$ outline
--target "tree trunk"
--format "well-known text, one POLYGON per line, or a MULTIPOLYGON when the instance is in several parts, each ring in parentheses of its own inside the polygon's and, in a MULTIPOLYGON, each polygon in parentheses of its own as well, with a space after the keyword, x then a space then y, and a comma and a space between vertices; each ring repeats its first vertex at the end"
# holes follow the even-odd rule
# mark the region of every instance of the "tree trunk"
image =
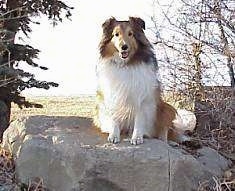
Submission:
POLYGON ((0 141, 2 140, 2 136, 4 131, 6 130, 9 125, 10 121, 11 107, 11 100, 9 98, 9 90, 7 88, 3 87, 1 87, 0 90, 0 141))
MULTIPOLYGON (((19 1, 17 0, 8 0, 6 4, 7 10, 9 13, 5 15, 7 15, 7 19, 3 22, 2 26, 4 30, 6 33, 2 39, 3 43, 5 42, 5 43, 7 47, 11 47, 14 45, 15 37, 20 25, 19 20, 15 18, 19 15, 18 14, 17 8, 19 7, 19 1), (11 10, 15 10, 16 11, 11 11, 11 10)), ((8 127, 10 122, 11 106, 11 87, 8 83, 8 85, 1 87, 0 88, 0 139, 1 141, 4 130, 8 127)), ((9 67, 13 67, 14 61, 13 62, 8 51, 5 51, 1 56, 0 62, 0 66, 6 64, 7 62, 9 67)))
POLYGON ((202 62, 200 56, 200 55, 202 51, 202 44, 200 43, 196 43, 196 42, 192 44, 192 51, 195 64, 194 63, 195 72, 196 72, 194 77, 195 85, 195 97, 196 101, 200 101, 203 100, 204 94, 204 89, 202 83, 202 62))
POLYGON ((8 105, 10 105, 10 102, 6 103, 4 101, 0 100, 0 142, 1 142, 3 134, 3 133, 7 128, 9 125, 11 109, 12 108, 8 105))

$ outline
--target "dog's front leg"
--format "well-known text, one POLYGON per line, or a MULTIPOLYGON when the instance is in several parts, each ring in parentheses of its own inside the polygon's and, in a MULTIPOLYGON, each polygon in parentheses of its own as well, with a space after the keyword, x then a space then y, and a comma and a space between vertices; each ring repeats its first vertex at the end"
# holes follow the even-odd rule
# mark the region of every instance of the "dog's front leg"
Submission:
POLYGON ((146 119, 145 112, 142 110, 138 110, 140 111, 137 111, 135 118, 134 127, 132 136, 131 140, 131 144, 135 145, 140 144, 144 143, 143 142, 144 129, 146 125, 146 123, 145 125, 146 119))
POLYGON ((120 142, 120 131, 118 123, 116 122, 111 118, 110 119, 110 129, 109 133, 108 140, 110 143, 114 143, 115 144, 120 142))

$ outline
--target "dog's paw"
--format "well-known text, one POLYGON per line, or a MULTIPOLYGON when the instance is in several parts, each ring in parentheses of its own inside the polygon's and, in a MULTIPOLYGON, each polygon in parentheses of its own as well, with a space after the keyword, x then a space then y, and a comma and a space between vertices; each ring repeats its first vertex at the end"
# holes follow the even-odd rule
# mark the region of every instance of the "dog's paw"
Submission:
POLYGON ((108 138, 108 142, 116 144, 120 142, 120 135, 114 134, 109 134, 108 138))
POLYGON ((133 138, 132 136, 130 143, 133 145, 138 145, 143 143, 144 141, 143 136, 134 136, 133 138))

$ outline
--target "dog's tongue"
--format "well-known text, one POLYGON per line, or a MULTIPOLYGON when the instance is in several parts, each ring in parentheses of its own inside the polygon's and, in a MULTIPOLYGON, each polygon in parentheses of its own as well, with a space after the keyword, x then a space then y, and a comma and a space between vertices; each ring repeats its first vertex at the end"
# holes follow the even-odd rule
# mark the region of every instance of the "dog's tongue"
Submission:
POLYGON ((122 57, 123 59, 124 57, 124 59, 128 57, 128 52, 123 52, 121 53, 122 57))

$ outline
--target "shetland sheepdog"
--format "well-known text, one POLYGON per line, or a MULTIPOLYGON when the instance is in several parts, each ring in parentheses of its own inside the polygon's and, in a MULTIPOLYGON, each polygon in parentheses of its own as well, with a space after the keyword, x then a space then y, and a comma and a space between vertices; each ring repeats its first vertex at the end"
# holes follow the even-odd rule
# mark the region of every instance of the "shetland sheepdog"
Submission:
POLYGON ((144 33, 145 23, 141 18, 129 17, 129 21, 118 21, 113 17, 104 22, 102 26, 103 30, 103 35, 99 46, 100 60, 97 66, 98 87, 97 92, 97 112, 94 121, 96 126, 100 128, 102 132, 108 133, 108 141, 112 143, 116 143, 120 142, 120 133, 129 133, 131 136, 131 144, 142 144, 145 136, 151 138, 155 137, 165 141, 170 140, 181 142, 184 140, 182 129, 183 123, 175 108, 161 100, 161 86, 158 77, 158 68, 153 48, 144 33))

